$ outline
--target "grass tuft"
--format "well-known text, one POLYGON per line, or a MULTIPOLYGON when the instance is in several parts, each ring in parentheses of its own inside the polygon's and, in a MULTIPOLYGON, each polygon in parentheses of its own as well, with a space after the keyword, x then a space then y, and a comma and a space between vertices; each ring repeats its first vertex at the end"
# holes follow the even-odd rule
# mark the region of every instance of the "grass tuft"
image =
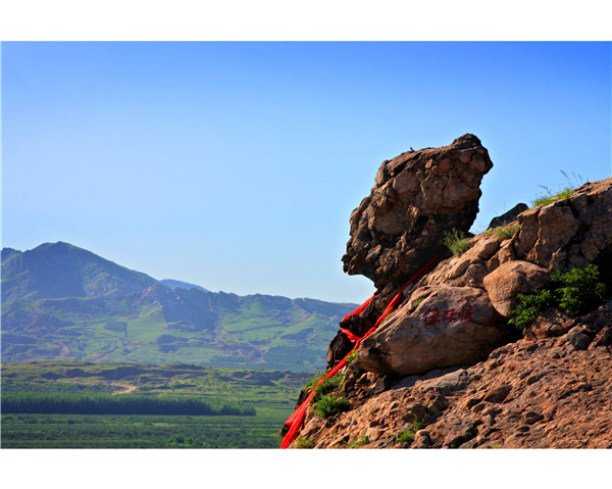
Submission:
POLYGON ((469 240, 464 232, 453 229, 452 231, 445 233, 443 244, 456 256, 460 256, 467 251, 470 247, 469 240))
POLYGON ((509 225, 501 226, 488 230, 483 233, 486 237, 494 236, 503 241, 511 238, 519 231, 520 227, 518 223, 514 223, 509 225))
POLYGON ((311 401, 313 404, 319 402, 322 398, 324 396, 335 390, 343 385, 344 379, 344 375, 339 373, 334 376, 330 378, 326 379, 321 383, 317 389, 316 393, 311 401))
POLYGON ((305 390, 312 390, 325 375, 325 372, 319 372, 311 379, 305 384, 304 389, 305 390))
POLYGON ((314 448, 314 441, 313 441, 309 439, 297 439, 296 444, 297 448, 302 449, 310 449, 314 448))
POLYGON ((545 194, 537 198, 533 202, 533 207, 540 207, 545 206, 557 201, 569 198, 573 196, 576 188, 580 185, 583 179, 580 175, 576 175, 572 173, 573 179, 571 179, 565 172, 561 170, 562 175, 563 175, 569 183, 563 189, 556 193, 547 187, 539 186, 545 190, 545 194))
POLYGON ((351 409, 351 405, 349 401, 343 398, 332 396, 324 396, 315 406, 315 415, 323 418, 327 418, 338 413, 350 410, 351 409))
POLYGON ((549 188, 542 186, 546 190, 546 194, 537 198, 533 202, 533 207, 542 207, 558 201, 572 197, 574 193, 574 188, 569 186, 564 187, 561 191, 555 194, 549 188))
POLYGON ((361 438, 356 440, 348 445, 347 448, 354 448, 366 445, 370 443, 369 437, 366 435, 362 435, 362 437, 361 438))
POLYGON ((427 424, 424 419, 414 419, 411 428, 404 430, 399 433, 394 437, 397 443, 411 443, 414 441, 415 433, 420 430, 426 427, 427 424))
POLYGON ((402 443, 412 443, 414 440, 414 433, 411 428, 407 430, 404 430, 398 434, 397 434, 395 438, 397 442, 402 443))

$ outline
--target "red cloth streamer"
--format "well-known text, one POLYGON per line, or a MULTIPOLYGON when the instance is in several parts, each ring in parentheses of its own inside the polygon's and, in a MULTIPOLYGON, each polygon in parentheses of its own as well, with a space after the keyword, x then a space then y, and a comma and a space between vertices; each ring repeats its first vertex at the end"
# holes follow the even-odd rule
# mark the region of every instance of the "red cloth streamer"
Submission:
POLYGON ((340 328, 341 332, 343 332, 348 338, 352 343, 354 343, 359 340, 361 339, 361 338, 357 336, 347 329, 343 328, 340 328))
POLYGON ((361 313, 368 306, 375 296, 375 294, 374 294, 355 310, 349 314, 345 315, 341 322, 342 322, 355 315, 357 315, 361 313))
MULTIPOLYGON (((446 249, 444 249, 417 271, 399 291, 385 309, 372 328, 361 338, 358 337, 351 332, 343 328, 340 329, 348 336, 350 341, 355 343, 354 348, 329 372, 317 383, 313 390, 306 399, 296 410, 285 423, 289 428, 281 444, 281 449, 286 449, 294 439, 305 417, 307 408, 315 394, 318 387, 324 380, 332 377, 345 366, 347 365, 347 357, 356 351, 363 339, 372 334, 381 323, 387 314, 394 309, 401 300, 404 291, 406 287, 417 279, 442 256, 446 249)), ((344 320, 353 315, 358 314, 364 310, 374 297, 372 296, 358 308, 343 319, 344 320)))

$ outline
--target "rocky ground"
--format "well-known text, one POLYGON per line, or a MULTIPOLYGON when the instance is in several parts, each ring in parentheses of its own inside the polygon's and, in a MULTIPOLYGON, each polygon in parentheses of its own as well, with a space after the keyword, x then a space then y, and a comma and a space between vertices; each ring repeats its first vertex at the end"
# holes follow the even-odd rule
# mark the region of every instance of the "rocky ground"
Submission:
MULTIPOLYGON (((502 220, 502 225, 469 239, 469 249, 457 257, 448 251, 423 277, 404 290, 401 303, 360 346, 355 358, 342 372, 343 384, 330 394, 349 400, 350 410, 323 418, 309 405, 303 427, 291 446, 326 448, 612 448, 612 204, 612 179, 586 184, 560 199, 532 209, 521 206, 502 220), (509 323, 521 295, 546 288, 558 273, 592 265, 599 267, 599 280, 607 286, 606 297, 590 310, 570 315, 553 307, 544 308, 536 321, 523 331, 509 323)), ((340 326, 360 337, 369 330, 404 282, 440 245, 443 235, 451 230, 468 231, 478 202, 480 178, 493 166, 476 136, 465 135, 447 147, 406 153, 382 165, 371 194, 351 216, 351 237, 344 260, 349 273, 363 273, 376 283, 378 290, 370 305, 360 314, 344 320, 340 326)), ((328 352, 329 367, 336 365, 354 346, 346 334, 339 331, 328 352)))

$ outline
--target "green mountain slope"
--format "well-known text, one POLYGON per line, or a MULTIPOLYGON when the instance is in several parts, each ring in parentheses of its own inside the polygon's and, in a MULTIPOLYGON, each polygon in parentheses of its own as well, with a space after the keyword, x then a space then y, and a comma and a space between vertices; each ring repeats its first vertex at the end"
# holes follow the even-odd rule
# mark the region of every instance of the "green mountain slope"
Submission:
POLYGON ((88 251, 66 243, 45 243, 29 251, 21 252, 7 248, 2 250, 2 302, 29 297, 33 299, 69 297, 83 297, 114 294, 124 294, 141 290, 158 282, 154 279, 142 273, 133 271, 102 258, 88 251))
POLYGON ((298 371, 314 371, 324 368, 327 345, 337 330, 340 319, 354 308, 354 304, 334 304, 316 300, 257 295, 242 297, 234 294, 205 292, 196 288, 169 288, 144 274, 126 269, 85 250, 61 242, 54 245, 44 245, 25 253, 8 249, 2 250, 2 360, 7 363, 57 359, 112 362, 155 363, 184 363, 219 367, 298 371))

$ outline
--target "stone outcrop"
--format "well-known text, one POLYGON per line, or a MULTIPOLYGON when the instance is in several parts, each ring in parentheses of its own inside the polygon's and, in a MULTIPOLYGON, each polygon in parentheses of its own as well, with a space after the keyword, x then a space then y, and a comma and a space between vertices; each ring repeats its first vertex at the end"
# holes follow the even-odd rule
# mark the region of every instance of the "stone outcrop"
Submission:
POLYGON ((457 139, 449 146, 408 152, 382 164, 377 173, 371 195, 365 198, 350 217, 351 237, 347 245, 347 251, 343 258, 344 270, 350 274, 361 274, 371 279, 379 289, 391 282, 403 280, 413 273, 441 247, 445 233, 454 229, 465 232, 469 230, 478 212, 478 200, 481 196, 480 185, 482 178, 493 166, 488 154, 477 137, 467 134, 457 139))
POLYGON ((592 263, 599 264, 610 277, 609 271, 612 255, 612 178, 597 182, 588 183, 575 190, 571 197, 546 206, 533 209, 518 216, 520 231, 513 245, 516 258, 523 259, 552 270, 568 270, 572 268, 582 268, 592 263))
POLYGON ((483 280, 483 284, 488 294, 490 301, 498 312, 506 318, 510 317, 510 313, 515 307, 517 303, 517 295, 520 293, 525 294, 533 290, 541 288, 550 282, 550 273, 544 268, 527 261, 517 260, 507 262, 487 275, 483 280))
POLYGON ((369 442, 362 448, 612 448, 612 407, 610 400, 612 381, 609 374, 612 370, 612 302, 597 311, 589 321, 595 328, 581 326, 561 336, 534 341, 523 339, 494 350, 485 361, 469 367, 432 371, 425 375, 416 375, 397 379, 381 378, 367 373, 358 375, 351 371, 340 394, 351 400, 354 406, 352 410, 324 420, 309 413, 299 438, 313 440, 315 448, 344 448, 365 435, 369 442), (414 441, 400 442, 397 435, 412 431, 416 419, 426 426, 414 433, 414 441))
POLYGON ((507 343, 509 338, 505 319, 497 313, 486 293, 480 289, 469 287, 424 287, 419 290, 415 300, 408 301, 389 317, 385 323, 363 341, 355 361, 360 368, 382 375, 410 375, 455 365, 470 365, 484 359, 494 348, 507 343), (418 307, 413 305, 418 301, 418 307))
MULTIPOLYGON (((612 298, 612 178, 583 185, 566 198, 542 207, 517 212, 509 228, 516 232, 511 236, 491 229, 469 239, 469 250, 458 257, 447 253, 424 275, 404 290, 400 303, 361 344, 351 364, 343 369, 344 383, 334 394, 347 398, 353 409, 326 419, 318 418, 310 405, 298 439, 309 439, 316 448, 343 447, 362 439, 366 448, 471 448, 477 447, 530 448, 612 447, 612 381, 612 301, 574 318, 554 309, 546 309, 525 332, 507 324, 518 296, 548 286, 554 270, 565 272, 592 264, 599 266, 600 278, 608 287, 607 301, 612 298)), ((472 159, 464 155, 464 165, 484 157, 475 136, 463 136, 448 147, 411 152, 383 164, 372 193, 351 216, 351 239, 343 262, 350 273, 362 273, 374 281, 379 289, 365 310, 340 324, 359 337, 371 328, 409 274, 431 258, 434 246, 426 240, 438 232, 422 225, 430 220, 445 230, 467 225, 466 211, 455 225, 439 206, 440 215, 414 221, 405 216, 419 213, 413 209, 428 201, 427 191, 435 185, 434 174, 421 173, 432 180, 427 185, 408 183, 422 166, 424 155, 438 155, 438 167, 449 151, 468 151, 472 159), (425 238, 407 241, 401 237, 425 232, 425 238), (398 189, 405 189, 410 198, 401 200, 398 189)), ((327 354, 330 368, 354 346, 344 333, 337 333, 327 354)), ((457 185, 450 176, 441 187, 457 185)), ((491 166, 485 165, 478 180, 491 166)), ((477 207, 477 200, 465 206, 477 207)))

